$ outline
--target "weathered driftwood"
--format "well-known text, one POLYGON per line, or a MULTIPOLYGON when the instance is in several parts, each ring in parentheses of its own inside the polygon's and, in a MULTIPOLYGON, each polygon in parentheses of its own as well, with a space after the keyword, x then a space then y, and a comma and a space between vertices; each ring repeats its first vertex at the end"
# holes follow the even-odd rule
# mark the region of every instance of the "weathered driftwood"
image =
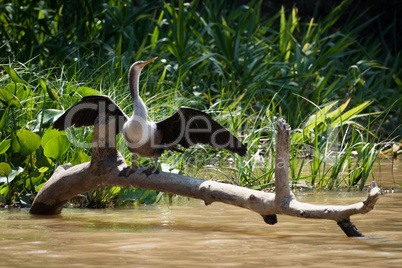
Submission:
POLYGON ((208 205, 214 202, 222 202, 251 210, 261 215, 266 223, 274 225, 277 221, 276 213, 305 218, 327 219, 336 221, 347 236, 363 236, 350 220, 350 216, 361 213, 366 213, 373 209, 376 202, 382 193, 374 182, 365 201, 345 206, 315 205, 298 202, 289 188, 288 170, 289 164, 289 137, 290 129, 286 122, 281 120, 278 124, 276 151, 276 167, 275 172, 276 194, 263 192, 228 184, 194 178, 171 173, 161 172, 157 174, 153 174, 148 177, 141 172, 145 170, 140 168, 134 173, 127 177, 118 175, 127 166, 124 159, 116 148, 115 123, 112 119, 109 123, 101 122, 94 127, 92 161, 72 167, 69 163, 58 167, 52 176, 37 195, 30 210, 31 213, 48 215, 60 213, 64 205, 71 199, 79 194, 102 187, 108 186, 131 187, 149 189, 201 199, 208 205))

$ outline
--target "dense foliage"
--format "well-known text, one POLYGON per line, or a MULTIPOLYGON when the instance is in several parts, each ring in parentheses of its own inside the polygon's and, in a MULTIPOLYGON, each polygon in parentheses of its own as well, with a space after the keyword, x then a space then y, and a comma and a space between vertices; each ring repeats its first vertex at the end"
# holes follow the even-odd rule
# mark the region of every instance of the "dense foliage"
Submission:
MULTIPOLYGON (((215 176, 222 173, 222 179, 239 185, 261 189, 271 186, 273 176, 275 124, 277 118, 285 118, 292 127, 292 159, 291 174, 295 184, 307 179, 310 187, 331 189, 343 186, 363 188, 378 155, 389 139, 398 139, 400 134, 401 90, 401 54, 392 51, 379 36, 366 36, 363 40, 360 34, 380 18, 376 17, 362 24, 358 16, 339 26, 339 18, 353 1, 344 1, 324 18, 307 20, 298 16, 297 8, 276 10, 275 15, 267 17, 261 11, 262 1, 250 1, 246 6, 233 1, 200 1, 185 2, 109 0, 105 1, 71 0, 41 1, 16 0, 0 2, 1 75, 0 84, 0 196, 5 203, 17 202, 21 204, 28 203, 58 165, 68 162, 78 164, 90 160, 91 130, 86 128, 59 132, 51 129, 52 120, 84 95, 105 94, 111 96, 129 115, 132 108, 127 90, 127 70, 137 60, 158 56, 158 62, 147 67, 142 77, 142 96, 150 109, 150 116, 154 121, 168 116, 181 104, 206 111, 240 137, 248 145, 249 157, 243 158, 206 147, 193 148, 184 154, 166 153, 161 160, 171 170, 208 177, 210 170, 215 176)), ((104 206, 108 203, 131 201, 154 202, 157 197, 155 192, 141 190, 109 188, 88 193, 88 206, 104 206)), ((119 137, 119 148, 130 161, 123 139, 119 137)), ((386 26, 384 33, 395 29, 386 26)))

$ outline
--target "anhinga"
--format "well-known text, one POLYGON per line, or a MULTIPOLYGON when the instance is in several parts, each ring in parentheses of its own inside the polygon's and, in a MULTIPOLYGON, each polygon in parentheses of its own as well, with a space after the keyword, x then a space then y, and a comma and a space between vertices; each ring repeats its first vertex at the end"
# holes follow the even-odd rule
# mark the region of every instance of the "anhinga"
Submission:
POLYGON ((145 104, 139 94, 139 80, 140 74, 145 65, 155 60, 155 58, 145 61, 139 61, 134 63, 130 68, 128 76, 128 85, 133 102, 134 108, 132 116, 128 117, 117 105, 114 101, 107 96, 101 95, 96 95, 84 97, 76 104, 69 109, 54 122, 53 128, 63 130, 70 126, 78 127, 95 125, 94 124, 97 117, 116 117, 118 123, 117 124, 116 134, 118 134, 121 130, 133 155, 133 161, 131 166, 124 172, 126 176, 136 171, 138 155, 143 157, 154 158, 154 167, 144 172, 148 175, 157 171, 157 160, 166 149, 181 151, 175 148, 178 145, 188 148, 198 143, 207 144, 220 149, 227 149, 242 156, 246 155, 246 147, 233 135, 204 112, 192 108, 182 107, 174 114, 170 117, 160 122, 152 122, 147 120, 147 109, 145 104))

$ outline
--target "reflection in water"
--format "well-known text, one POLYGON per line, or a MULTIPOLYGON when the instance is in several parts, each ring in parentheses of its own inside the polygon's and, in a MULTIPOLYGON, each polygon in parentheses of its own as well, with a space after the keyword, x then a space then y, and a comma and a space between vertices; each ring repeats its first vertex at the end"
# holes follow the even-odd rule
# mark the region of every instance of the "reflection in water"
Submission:
MULTIPOLYGON (((191 266, 208 267, 238 266, 249 267, 255 265, 274 266, 343 267, 402 267, 402 193, 396 189, 395 193, 386 195, 379 200, 375 209, 366 215, 355 215, 352 220, 363 234, 369 238, 347 238, 335 222, 323 220, 310 220, 278 215, 278 222, 275 226, 266 225, 260 216, 252 212, 239 208, 217 203, 207 207, 199 200, 189 200, 182 198, 181 203, 171 206, 164 204, 126 209, 85 210, 75 209, 65 209, 60 216, 42 217, 30 215, 27 210, 0 210, 0 267, 30 267, 34 266, 49 267, 81 267, 85 265, 91 267, 187 267, 191 266)), ((322 194, 297 194, 298 200, 318 204, 349 204, 364 200, 366 193, 356 193, 333 192, 322 194)), ((388 181, 387 177, 382 174, 383 182, 388 181)))

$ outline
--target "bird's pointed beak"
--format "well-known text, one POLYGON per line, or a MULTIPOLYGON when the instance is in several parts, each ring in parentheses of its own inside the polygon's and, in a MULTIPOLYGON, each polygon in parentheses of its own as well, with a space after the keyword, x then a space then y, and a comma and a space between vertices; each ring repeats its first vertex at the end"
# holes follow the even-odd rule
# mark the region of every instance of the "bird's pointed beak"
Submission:
POLYGON ((159 57, 155 57, 153 58, 148 60, 140 64, 141 67, 143 67, 148 64, 152 62, 158 58, 159 57))

